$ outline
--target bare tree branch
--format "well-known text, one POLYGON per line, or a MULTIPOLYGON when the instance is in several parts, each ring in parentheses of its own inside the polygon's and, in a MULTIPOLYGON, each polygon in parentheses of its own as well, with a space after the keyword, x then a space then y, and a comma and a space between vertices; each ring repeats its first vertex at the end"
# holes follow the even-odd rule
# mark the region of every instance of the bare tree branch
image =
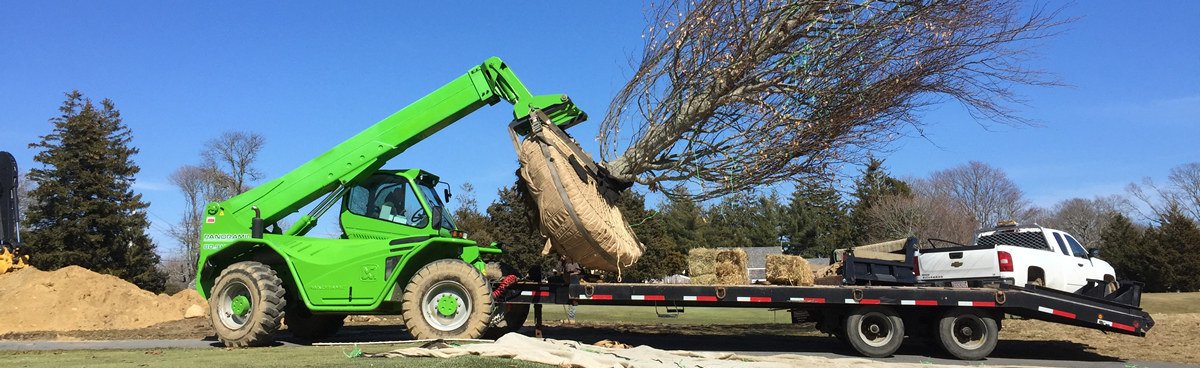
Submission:
POLYGON ((1034 42, 1051 35, 1052 28, 1069 21, 1057 21, 1057 12, 1037 8, 1026 14, 1016 0, 841 1, 770 0, 766 1, 728 1, 668 2, 648 10, 644 49, 629 83, 616 95, 600 127, 601 154, 609 171, 617 178, 660 188, 663 182, 692 180, 700 184, 697 191, 667 193, 705 199, 760 185, 824 174, 839 164, 861 162, 869 151, 882 149, 910 128, 920 134, 923 124, 916 115, 923 108, 947 100, 960 101, 977 120, 1013 125, 1029 124, 1010 107, 1023 101, 1010 89, 1014 85, 1057 85, 1051 76, 1024 66, 1034 42))

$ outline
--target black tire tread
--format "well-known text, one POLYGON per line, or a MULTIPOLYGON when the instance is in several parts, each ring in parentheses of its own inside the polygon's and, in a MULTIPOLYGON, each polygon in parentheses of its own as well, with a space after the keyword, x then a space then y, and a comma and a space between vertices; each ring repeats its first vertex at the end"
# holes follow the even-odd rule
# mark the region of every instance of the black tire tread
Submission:
POLYGON ((402 315, 406 326, 415 339, 476 338, 483 337, 491 312, 492 300, 488 284, 483 275, 472 266, 458 259, 443 259, 426 264, 413 276, 403 293, 403 310, 402 315), (448 332, 435 330, 425 322, 420 306, 423 293, 428 287, 441 280, 438 276, 450 275, 460 277, 464 286, 466 286, 473 299, 472 314, 464 325, 455 331, 448 332))

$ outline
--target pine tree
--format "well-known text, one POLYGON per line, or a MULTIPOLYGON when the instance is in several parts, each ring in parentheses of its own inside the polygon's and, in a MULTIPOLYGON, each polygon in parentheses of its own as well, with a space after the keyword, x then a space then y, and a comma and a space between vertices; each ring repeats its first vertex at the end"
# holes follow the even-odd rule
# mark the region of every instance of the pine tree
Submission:
POLYGON ((1164 212, 1159 220, 1160 226, 1147 231, 1146 239, 1152 246, 1148 251, 1158 253, 1157 257, 1152 258, 1152 262, 1157 263, 1158 268, 1151 270, 1159 272, 1159 276, 1154 279, 1149 280, 1161 285, 1163 289, 1158 291, 1170 291, 1191 292, 1200 291, 1200 280, 1195 277, 1200 274, 1200 237, 1200 228, 1176 206, 1171 206, 1164 212))
POLYGON ((544 256, 541 253, 546 241, 540 234, 535 206, 526 201, 523 184, 518 179, 518 183, 511 187, 504 187, 498 191, 498 197, 487 209, 493 241, 504 243, 505 253, 488 257, 487 261, 496 261, 508 264, 523 273, 528 272, 532 266, 541 266, 545 275, 557 265, 554 255, 544 256))
POLYGON ((676 244, 679 251, 685 254, 692 249, 708 247, 703 236, 707 222, 702 215, 705 210, 702 205, 685 196, 667 196, 667 200, 661 204, 658 216, 662 219, 666 233, 676 244))
POLYGON ((849 231, 846 208, 837 190, 829 183, 809 181, 807 182, 798 182, 788 207, 786 220, 782 226, 782 232, 788 238, 784 249, 785 254, 801 255, 808 257, 830 257, 835 249, 848 247, 849 231))
MULTIPOLYGON (((645 251, 639 260, 631 267, 621 270, 620 274, 621 282, 640 282, 653 279, 661 279, 666 276, 680 274, 687 267, 685 255, 678 248, 674 240, 668 234, 664 219, 658 211, 646 209, 644 195, 630 190, 623 191, 616 204, 640 241, 645 247, 645 251)), ((606 273, 607 278, 611 281, 616 281, 616 273, 606 273)))
POLYGON ((77 91, 72 91, 60 109, 62 116, 50 120, 55 129, 39 143, 30 144, 29 148, 43 148, 33 159, 44 167, 31 170, 30 177, 38 185, 32 192, 26 232, 23 236, 29 246, 32 264, 46 271, 73 265, 81 266, 96 272, 117 276, 150 291, 163 292, 167 276, 156 268, 159 261, 155 246, 145 232, 149 224, 145 210, 149 205, 130 189, 140 168, 130 158, 139 151, 130 145, 132 133, 123 123, 111 100, 105 99, 98 108, 77 91))
POLYGON ((854 205, 850 208, 848 217, 849 235, 848 241, 854 244, 864 244, 876 241, 890 240, 882 227, 871 224, 869 210, 884 197, 893 196, 903 196, 907 197, 912 195, 910 187, 904 181, 894 178, 887 174, 883 165, 883 160, 872 157, 866 168, 860 171, 861 175, 855 182, 855 190, 852 195, 855 200, 854 205))
POLYGON ((1152 262, 1156 262, 1155 255, 1147 254, 1147 248, 1141 231, 1125 216, 1117 214, 1108 223, 1101 233, 1100 247, 1101 251, 1100 257, 1110 263, 1113 267, 1119 280, 1131 280, 1145 283, 1151 279, 1152 262))

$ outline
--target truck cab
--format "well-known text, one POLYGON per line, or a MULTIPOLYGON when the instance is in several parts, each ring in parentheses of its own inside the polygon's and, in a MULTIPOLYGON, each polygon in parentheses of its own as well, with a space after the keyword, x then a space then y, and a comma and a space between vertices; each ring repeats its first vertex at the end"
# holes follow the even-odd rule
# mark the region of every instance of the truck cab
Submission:
POLYGON ((953 244, 933 247, 920 250, 915 263, 918 268, 917 282, 956 286, 975 286, 991 282, 1000 282, 1018 285, 1030 284, 1068 292, 1074 292, 1084 287, 1089 279, 1105 281, 1110 289, 1115 289, 1116 283, 1113 267, 1093 253, 1088 252, 1076 238, 1066 232, 1035 225, 1019 225, 1008 221, 992 228, 982 229, 976 232, 972 244, 968 246, 953 244))

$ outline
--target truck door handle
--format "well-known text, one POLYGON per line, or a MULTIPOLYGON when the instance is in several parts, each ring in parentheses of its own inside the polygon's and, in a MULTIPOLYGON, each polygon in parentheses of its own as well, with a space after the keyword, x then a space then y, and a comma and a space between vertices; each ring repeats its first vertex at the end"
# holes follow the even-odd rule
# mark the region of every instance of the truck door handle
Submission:
POLYGON ((1081 263, 1080 263, 1076 265, 1078 265, 1078 266, 1082 267, 1085 265, 1081 263))

